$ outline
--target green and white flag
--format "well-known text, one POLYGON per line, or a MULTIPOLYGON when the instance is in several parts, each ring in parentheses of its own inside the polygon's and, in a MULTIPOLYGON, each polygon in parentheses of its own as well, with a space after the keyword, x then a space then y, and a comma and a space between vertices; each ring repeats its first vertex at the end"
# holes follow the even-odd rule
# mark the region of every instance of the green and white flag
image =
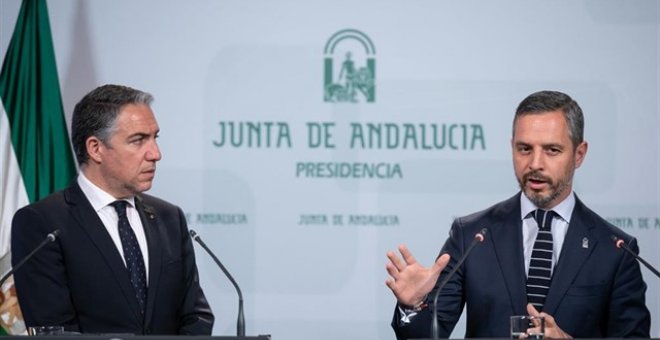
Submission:
MULTIPOLYGON (((15 211, 24 206, 68 185, 77 173, 69 141, 61 97, 47 9, 46 0, 23 0, 13 34, 0 71, 0 102, 2 111, 0 115, 0 271, 3 275, 10 267, 10 238, 11 220, 15 211)), ((15 302, 15 293, 11 281, 1 288, 0 323, 9 334, 24 333, 25 327, 18 306, 7 305, 15 302)))

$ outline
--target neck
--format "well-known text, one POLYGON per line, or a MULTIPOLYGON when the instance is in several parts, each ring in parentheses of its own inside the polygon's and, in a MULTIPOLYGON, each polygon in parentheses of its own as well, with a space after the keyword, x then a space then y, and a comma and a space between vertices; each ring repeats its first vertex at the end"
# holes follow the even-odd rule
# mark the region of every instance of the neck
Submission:
POLYGON ((80 167, 80 170, 89 181, 90 182, 101 190, 109 194, 117 199, 124 199, 133 197, 133 195, 129 193, 121 192, 112 189, 112 187, 107 181, 105 176, 101 173, 97 167, 87 164, 85 164, 80 167))

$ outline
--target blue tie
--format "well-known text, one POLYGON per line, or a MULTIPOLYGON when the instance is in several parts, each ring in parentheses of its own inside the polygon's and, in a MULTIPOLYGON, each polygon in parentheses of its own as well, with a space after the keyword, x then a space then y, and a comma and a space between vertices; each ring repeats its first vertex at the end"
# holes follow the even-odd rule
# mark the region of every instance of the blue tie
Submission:
POLYGON ((118 215, 118 227, 126 264, 130 276, 130 280, 135 291, 142 313, 144 314, 147 291, 146 278, 146 273, 144 259, 136 237, 131 227, 127 217, 126 211, 127 201, 119 200, 110 204, 115 208, 118 215))
POLYGON ((534 305, 538 311, 542 311, 551 282, 552 276, 553 244, 553 239, 551 231, 552 220, 556 214, 554 211, 548 211, 539 209, 531 213, 533 214, 539 229, 536 240, 533 246, 527 281, 527 294, 528 302, 534 305))

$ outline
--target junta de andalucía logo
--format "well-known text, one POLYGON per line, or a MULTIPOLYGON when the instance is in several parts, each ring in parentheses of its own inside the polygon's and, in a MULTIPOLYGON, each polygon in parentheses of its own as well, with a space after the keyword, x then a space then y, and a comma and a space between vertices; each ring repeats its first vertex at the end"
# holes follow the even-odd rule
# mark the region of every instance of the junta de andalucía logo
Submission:
POLYGON ((343 29, 332 35, 326 43, 324 51, 324 102, 355 103, 364 102, 371 103, 375 101, 375 72, 376 66, 374 45, 369 37, 361 31, 354 29, 343 29))

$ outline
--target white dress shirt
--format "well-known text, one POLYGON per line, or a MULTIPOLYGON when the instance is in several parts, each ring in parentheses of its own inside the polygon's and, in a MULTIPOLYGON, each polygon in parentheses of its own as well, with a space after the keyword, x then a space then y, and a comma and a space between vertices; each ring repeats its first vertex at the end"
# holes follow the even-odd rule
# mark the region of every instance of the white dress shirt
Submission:
MULTIPOLYGON (((576 202, 574 193, 571 191, 568 197, 554 207, 548 210, 552 210, 558 215, 552 220, 551 231, 553 239, 553 256, 552 271, 554 271, 554 266, 557 264, 568 228, 570 219, 576 202)), ((524 194, 521 194, 521 218, 522 224, 523 246, 525 265, 525 270, 526 276, 529 271, 529 267, 534 244, 538 233, 539 228, 536 221, 531 213, 539 208, 534 205, 524 194)))
MULTIPOLYGON (((80 172, 76 180, 84 194, 101 220, 103 224, 113 241, 125 265, 126 265, 121 241, 118 228, 118 216, 114 207, 110 205, 117 199, 94 184, 80 172)), ((147 284, 148 286, 149 270, 149 257, 147 243, 143 225, 138 212, 135 207, 134 197, 124 199, 128 204, 126 209, 129 222, 135 234, 142 253, 145 265, 147 284)))

